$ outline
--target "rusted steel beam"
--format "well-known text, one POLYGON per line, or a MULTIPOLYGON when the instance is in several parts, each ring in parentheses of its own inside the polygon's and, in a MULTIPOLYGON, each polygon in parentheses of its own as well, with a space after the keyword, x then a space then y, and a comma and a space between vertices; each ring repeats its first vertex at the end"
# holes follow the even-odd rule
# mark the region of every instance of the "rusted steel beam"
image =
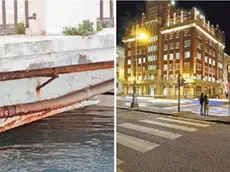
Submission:
POLYGON ((12 105, 8 106, 0 107, 0 118, 6 118, 15 116, 28 114, 40 112, 48 112, 75 104, 75 103, 83 101, 88 99, 94 96, 110 91, 114 89, 114 79, 113 79, 85 88, 81 90, 75 91, 60 97, 47 100, 43 100, 41 101, 23 104, 12 105))
POLYGON ((55 76, 59 74, 71 73, 88 71, 97 70, 103 69, 114 68, 114 61, 110 61, 106 62, 101 62, 84 64, 68 66, 64 66, 49 68, 37 69, 26 71, 21 71, 5 72, 1 72, 0 75, 0 81, 14 80, 19 79, 25 78, 42 77, 51 77, 55 76))
POLYGON ((103 4, 104 6, 103 2, 104 4, 103 0, 100 0, 100 20, 103 21, 104 16, 102 15, 104 15, 103 13, 104 9, 104 8, 103 4))
POLYGON ((41 89, 43 87, 51 82, 55 79, 59 77, 57 76, 55 76, 51 78, 42 84, 36 87, 36 89, 37 91, 41 89))

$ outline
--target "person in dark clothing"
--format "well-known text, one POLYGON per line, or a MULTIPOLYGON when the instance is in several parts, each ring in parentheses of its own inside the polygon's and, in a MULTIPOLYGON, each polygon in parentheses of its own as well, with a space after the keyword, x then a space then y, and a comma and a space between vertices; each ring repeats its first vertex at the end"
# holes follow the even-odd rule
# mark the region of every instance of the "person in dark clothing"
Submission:
POLYGON ((205 95, 204 98, 204 115, 208 115, 209 111, 209 100, 207 95, 205 95))
POLYGON ((203 111, 204 101, 204 94, 202 92, 201 95, 199 99, 200 103, 200 107, 201 105, 200 110, 200 114, 203 115, 203 111))

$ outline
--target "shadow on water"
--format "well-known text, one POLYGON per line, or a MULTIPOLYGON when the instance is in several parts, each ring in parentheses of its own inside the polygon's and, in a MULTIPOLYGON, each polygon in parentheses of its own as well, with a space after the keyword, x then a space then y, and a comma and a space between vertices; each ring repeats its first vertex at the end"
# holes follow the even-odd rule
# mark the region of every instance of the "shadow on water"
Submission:
POLYGON ((0 171, 9 172, 28 172, 26 171, 35 172, 71 172, 69 171, 78 172, 92 172, 103 171, 108 172, 113 171, 114 161, 114 127, 113 108, 106 107, 94 106, 71 111, 56 115, 0 134, 0 164, 1 166, 0 171))

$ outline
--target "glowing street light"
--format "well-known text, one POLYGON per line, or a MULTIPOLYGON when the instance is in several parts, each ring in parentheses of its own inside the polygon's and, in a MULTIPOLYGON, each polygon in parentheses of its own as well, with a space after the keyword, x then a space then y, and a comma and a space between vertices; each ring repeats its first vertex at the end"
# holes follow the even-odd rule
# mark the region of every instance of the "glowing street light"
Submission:
POLYGON ((174 6, 175 4, 175 0, 171 0, 171 5, 174 6))
POLYGON ((133 74, 134 72, 133 81, 133 88, 132 101, 130 107, 133 108, 140 106, 138 105, 136 92, 137 86, 136 81, 137 83, 136 79, 137 73, 136 67, 137 69, 137 61, 138 55, 137 51, 138 45, 138 39, 145 40, 147 40, 148 39, 147 34, 141 31, 138 31, 138 25, 136 21, 135 31, 136 35, 135 33, 135 51, 134 66, 134 70, 133 74))

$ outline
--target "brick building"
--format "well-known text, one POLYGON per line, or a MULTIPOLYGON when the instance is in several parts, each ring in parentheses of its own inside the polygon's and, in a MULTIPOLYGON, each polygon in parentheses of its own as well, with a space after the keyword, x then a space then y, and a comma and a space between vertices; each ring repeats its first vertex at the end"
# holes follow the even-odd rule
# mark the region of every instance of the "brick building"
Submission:
MULTIPOLYGON (((149 95, 157 97, 177 97, 177 77, 180 72, 183 76, 187 83, 181 88, 181 96, 185 95, 190 98, 197 97, 203 92, 207 94, 211 97, 223 96, 225 93, 223 81, 223 70, 225 41, 224 36, 224 32, 220 30, 218 24, 214 27, 195 7, 190 10, 178 9, 172 5, 169 1, 153 2, 148 1, 146 4, 146 14, 143 15, 142 26, 148 34, 148 40, 145 42, 138 41, 137 74, 137 86, 139 95, 149 95)), ((125 73, 124 94, 132 94, 132 81, 134 65, 135 51, 135 38, 132 28, 123 39, 125 46, 125 73)))

